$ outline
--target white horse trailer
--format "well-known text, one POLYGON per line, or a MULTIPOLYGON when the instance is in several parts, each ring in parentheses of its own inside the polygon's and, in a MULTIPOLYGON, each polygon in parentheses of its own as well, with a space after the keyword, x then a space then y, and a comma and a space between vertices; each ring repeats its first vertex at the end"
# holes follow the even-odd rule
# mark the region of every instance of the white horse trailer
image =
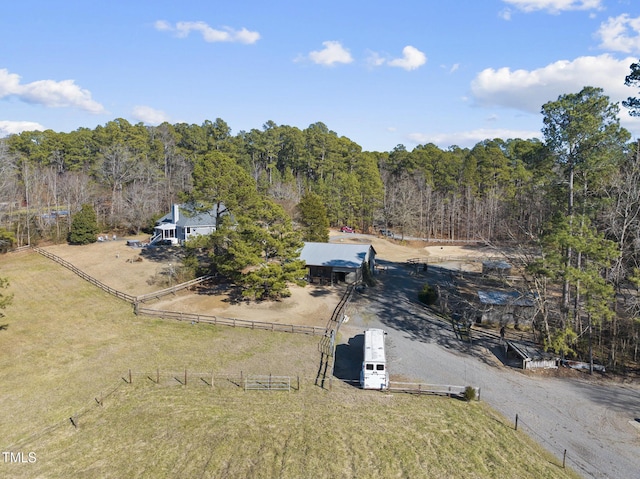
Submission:
POLYGON ((385 337, 386 333, 384 330, 371 328, 366 330, 364 334, 364 355, 361 373, 360 374, 360 384, 363 389, 387 389, 390 382, 386 365, 385 342, 385 337))

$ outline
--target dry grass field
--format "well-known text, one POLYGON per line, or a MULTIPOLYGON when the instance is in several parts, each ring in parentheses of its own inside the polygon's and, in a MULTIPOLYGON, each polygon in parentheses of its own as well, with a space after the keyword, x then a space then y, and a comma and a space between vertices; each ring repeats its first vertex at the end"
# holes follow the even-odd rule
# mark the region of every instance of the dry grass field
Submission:
MULTIPOLYGON (((97 289, 54 262, 37 254, 27 252, 0 256, 0 276, 10 279, 14 302, 1 322, 7 326, 0 331, 0 449, 26 462, 7 461, 6 455, 0 457, 0 477, 25 478, 140 477, 313 478, 460 477, 552 478, 579 477, 561 467, 533 441, 481 402, 365 392, 335 381, 331 391, 313 385, 319 364, 318 337, 174 322, 134 316, 131 306, 97 289), (158 384, 138 373, 132 385, 126 382, 128 369, 152 375, 158 368, 164 373, 171 371, 213 372, 217 377, 267 373, 301 378, 301 389, 288 392, 245 391, 229 382, 217 381, 214 387, 196 379, 183 386, 178 381, 158 384), (97 400, 112 391, 99 406, 97 400), (69 420, 76 417, 77 429, 69 420)), ((111 252, 53 247, 49 249, 106 283, 130 294, 144 294, 148 285, 146 280, 160 266, 149 261, 127 263, 124 255, 135 251, 111 252)), ((291 301, 262 306, 266 313, 215 299, 228 317, 239 317, 240 312, 278 316, 292 323, 299 314, 317 314, 324 326, 333 300, 302 287, 291 301)), ((102 249, 106 243, 89 246, 102 249)))

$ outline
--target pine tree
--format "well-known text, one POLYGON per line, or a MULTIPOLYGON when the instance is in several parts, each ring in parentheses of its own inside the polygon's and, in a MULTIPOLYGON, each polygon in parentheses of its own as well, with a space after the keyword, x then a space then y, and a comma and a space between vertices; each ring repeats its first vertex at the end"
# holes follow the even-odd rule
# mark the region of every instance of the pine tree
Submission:
POLYGON ((210 260, 215 270, 242 287, 244 296, 257 299, 275 299, 289 295, 287 284, 307 274, 304 266, 298 259, 302 244, 299 234, 293 230, 292 222, 280 205, 259 195, 255 181, 234 161, 222 153, 214 151, 198 159, 194 166, 194 188, 189 199, 201 208, 215 208, 217 212, 225 211, 230 214, 218 214, 216 229, 207 239, 210 260))
POLYGON ((83 204, 80 211, 73 216, 71 228, 68 238, 68 243, 76 245, 81 245, 93 243, 97 241, 97 237, 98 229, 96 213, 92 205, 87 204, 83 204))
POLYGON ((300 222, 303 226, 302 231, 303 240, 311 242, 329 242, 329 222, 326 208, 320 196, 312 192, 308 192, 302 198, 297 207, 300 214, 300 222))

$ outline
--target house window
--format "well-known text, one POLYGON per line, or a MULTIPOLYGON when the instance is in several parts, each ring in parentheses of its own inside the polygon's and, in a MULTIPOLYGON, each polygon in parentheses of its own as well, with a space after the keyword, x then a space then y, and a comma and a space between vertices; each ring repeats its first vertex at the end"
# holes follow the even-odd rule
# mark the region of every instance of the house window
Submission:
POLYGON ((186 227, 185 230, 185 231, 187 235, 191 233, 191 229, 190 227, 186 227))

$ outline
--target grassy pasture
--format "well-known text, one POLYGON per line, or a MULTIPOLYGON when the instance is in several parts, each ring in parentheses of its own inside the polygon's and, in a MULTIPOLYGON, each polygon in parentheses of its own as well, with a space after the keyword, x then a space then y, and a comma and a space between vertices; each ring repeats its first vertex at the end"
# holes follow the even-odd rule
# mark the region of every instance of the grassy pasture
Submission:
POLYGON ((364 392, 335 381, 332 392, 312 386, 319 363, 318 337, 168 322, 133 315, 131 306, 109 296, 53 262, 37 254, 22 253, 0 257, 0 276, 10 279, 14 302, 0 323, 9 325, 0 332, 0 451, 35 453, 37 462, 10 464, 0 458, 0 477, 24 478, 129 477, 170 478, 180 477, 241 478, 385 478, 389 477, 548 478, 579 477, 560 467, 558 462, 510 423, 480 402, 469 403, 437 397, 421 397, 364 392), (302 376, 302 390, 289 392, 245 392, 236 387, 208 387, 202 382, 169 386, 136 377, 131 385, 122 380, 129 368, 152 373, 159 367, 163 371, 212 371, 217 375, 246 373, 302 376), (116 388, 99 407, 94 398, 116 388), (82 411, 76 430, 67 419, 82 411))

